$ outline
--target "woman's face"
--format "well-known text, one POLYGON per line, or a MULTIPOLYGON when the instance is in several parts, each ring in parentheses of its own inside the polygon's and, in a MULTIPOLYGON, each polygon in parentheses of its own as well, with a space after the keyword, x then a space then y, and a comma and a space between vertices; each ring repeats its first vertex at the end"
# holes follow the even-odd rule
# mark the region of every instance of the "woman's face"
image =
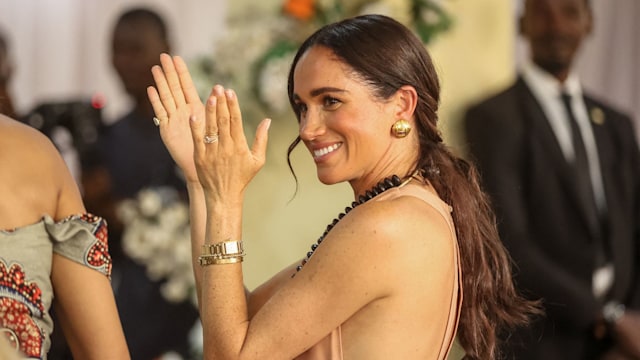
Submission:
POLYGON ((394 156, 391 150, 392 137, 389 130, 396 119, 397 108, 392 101, 385 101, 375 98, 368 87, 351 71, 350 67, 339 60, 330 49, 320 46, 313 46, 301 57, 294 71, 294 100, 300 116, 299 133, 301 139, 309 150, 317 166, 317 174, 320 181, 326 184, 331 184, 346 181, 365 184, 377 182, 380 174, 388 173, 387 167, 392 166, 394 156))

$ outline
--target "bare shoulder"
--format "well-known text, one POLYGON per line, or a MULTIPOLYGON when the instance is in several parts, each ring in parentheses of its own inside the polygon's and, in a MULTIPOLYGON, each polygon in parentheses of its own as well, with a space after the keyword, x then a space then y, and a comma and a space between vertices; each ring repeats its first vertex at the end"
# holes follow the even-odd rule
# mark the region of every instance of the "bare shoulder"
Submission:
POLYGON ((44 165, 53 163, 59 165, 59 154, 56 148, 47 137, 37 130, 27 125, 0 114, 0 133, 4 135, 0 139, 0 147, 9 150, 4 152, 6 156, 10 156, 16 163, 21 164, 25 167, 32 163, 37 164, 44 165))
POLYGON ((5 227, 32 222, 40 217, 44 213, 48 214, 57 219, 63 214, 59 213, 61 204, 59 200, 64 195, 65 201, 72 201, 75 209, 78 197, 77 187, 57 149, 49 139, 36 129, 0 114, 0 168, 2 172, 0 184, 0 195, 5 199, 7 204, 13 204, 11 208, 0 208, 6 219, 5 227))
POLYGON ((336 234, 343 245, 350 244, 362 255, 358 257, 363 264, 375 262, 380 270, 378 276, 392 280, 400 275, 407 279, 407 274, 413 274, 426 280, 425 274, 430 274, 434 276, 450 274, 454 266, 455 238, 447 220, 440 211, 422 199, 412 196, 402 195, 393 199, 374 201, 370 201, 356 208, 336 226, 336 234))
POLYGON ((450 243, 450 228, 446 219, 439 210, 432 205, 417 197, 408 195, 402 195, 396 198, 368 202, 354 210, 350 226, 356 227, 360 231, 381 234, 376 239, 392 244, 410 242, 427 242, 433 245, 438 242, 450 243))

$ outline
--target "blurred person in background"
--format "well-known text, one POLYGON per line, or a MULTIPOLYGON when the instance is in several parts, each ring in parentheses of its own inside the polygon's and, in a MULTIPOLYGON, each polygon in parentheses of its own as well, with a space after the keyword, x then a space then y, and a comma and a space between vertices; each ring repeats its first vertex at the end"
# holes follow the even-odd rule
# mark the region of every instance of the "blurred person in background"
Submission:
POLYGON ((547 315, 529 330, 510 335, 511 356, 516 359, 580 360, 585 359, 640 359, 640 157, 630 118, 585 93, 573 68, 579 47, 594 25, 589 0, 526 0, 520 23, 520 32, 529 42, 531 59, 524 64, 515 83, 498 94, 471 108, 466 115, 466 132, 471 156, 476 161, 496 209, 501 237, 516 263, 516 282, 520 288, 534 298, 542 298, 547 315))
POLYGON ((182 193, 186 193, 186 189, 175 164, 164 146, 155 126, 151 120, 154 115, 146 93, 146 88, 154 83, 149 68, 158 63, 159 54, 170 50, 168 30, 164 20, 155 11, 144 8, 132 8, 121 13, 116 22, 111 38, 112 64, 133 104, 133 108, 128 113, 106 128, 100 136, 98 153, 85 175, 84 185, 88 207, 105 215, 112 229, 114 269, 112 282, 124 331, 133 359, 146 360, 154 359, 167 352, 174 352, 186 357, 188 353, 188 334, 197 319, 197 310, 188 300, 180 303, 169 303, 160 292, 161 281, 154 281, 149 278, 143 264, 136 263, 122 248, 122 223, 115 213, 121 200, 135 197, 140 190, 148 187, 169 186, 182 193))
POLYGON ((4 114, 15 119, 16 116, 11 95, 8 88, 12 73, 13 73, 13 66, 10 58, 8 41, 4 34, 0 31, 0 113, 4 114))

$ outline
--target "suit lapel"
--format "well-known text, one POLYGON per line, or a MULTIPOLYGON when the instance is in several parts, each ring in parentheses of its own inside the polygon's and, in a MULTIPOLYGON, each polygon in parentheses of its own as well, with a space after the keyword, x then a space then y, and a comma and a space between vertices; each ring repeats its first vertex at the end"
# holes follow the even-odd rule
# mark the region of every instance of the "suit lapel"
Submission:
POLYGON ((571 164, 567 162, 554 132, 541 106, 522 78, 519 78, 516 84, 516 88, 519 89, 521 105, 528 122, 528 131, 530 136, 535 136, 535 140, 547 155, 546 157, 549 161, 550 170, 547 174, 557 173, 565 190, 573 200, 576 207, 576 211, 580 213, 585 222, 585 224, 594 238, 600 237, 600 227, 597 215, 593 210, 593 205, 587 203, 587 200, 584 195, 580 193, 579 188, 576 184, 576 176, 573 168, 571 164))
MULTIPOLYGON (((604 110, 587 97, 583 97, 587 108, 588 114, 596 145, 598 158, 605 196, 605 203, 609 205, 609 202, 614 200, 615 189, 613 187, 616 182, 613 175, 617 172, 613 169, 616 160, 615 157, 616 152, 615 145, 611 139, 609 128, 610 124, 608 123, 607 114, 604 110)), ((607 215, 610 213, 607 210, 607 215)))
POLYGON ((516 87, 518 91, 521 104, 524 110, 523 113, 527 119, 528 136, 534 136, 534 134, 541 134, 535 137, 545 151, 549 154, 548 158, 551 163, 550 165, 559 172, 564 180, 571 179, 570 168, 567 163, 556 137, 551 127, 541 106, 522 78, 519 78, 516 87))

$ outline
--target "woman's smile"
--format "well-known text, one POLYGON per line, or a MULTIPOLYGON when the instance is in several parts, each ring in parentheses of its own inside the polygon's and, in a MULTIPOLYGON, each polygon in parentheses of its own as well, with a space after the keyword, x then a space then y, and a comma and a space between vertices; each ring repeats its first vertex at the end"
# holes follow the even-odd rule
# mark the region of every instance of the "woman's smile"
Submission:
POLYGON ((342 145, 341 141, 340 143, 335 143, 321 148, 315 149, 312 150, 313 154, 314 160, 317 161, 329 154, 333 152, 342 146, 342 145))

